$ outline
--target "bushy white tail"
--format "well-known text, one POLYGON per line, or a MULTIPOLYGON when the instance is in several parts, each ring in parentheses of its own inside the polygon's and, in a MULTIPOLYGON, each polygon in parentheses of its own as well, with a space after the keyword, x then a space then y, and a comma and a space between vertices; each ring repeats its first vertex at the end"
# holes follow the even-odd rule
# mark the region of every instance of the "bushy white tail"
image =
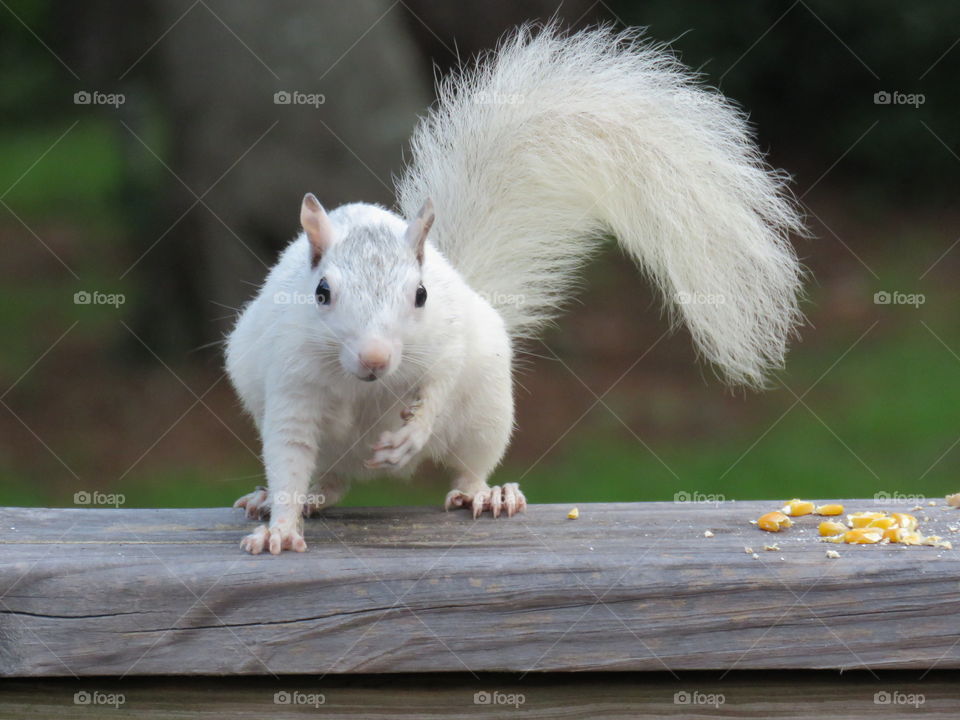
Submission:
POLYGON ((802 272, 787 236, 803 227, 784 186, 785 178, 767 167, 752 138, 743 115, 718 93, 705 88, 665 49, 640 40, 637 33, 598 29, 566 35, 550 25, 543 29, 522 28, 474 66, 447 78, 440 86, 438 103, 418 126, 412 141, 413 158, 397 189, 402 211, 411 218, 426 197, 432 197, 437 214, 432 239, 475 289, 488 297, 501 312, 513 337, 529 338, 558 311, 570 293, 576 271, 611 233, 662 291, 674 317, 685 321, 699 350, 732 382, 761 385, 766 371, 782 365, 789 335, 800 318, 797 302, 802 272))

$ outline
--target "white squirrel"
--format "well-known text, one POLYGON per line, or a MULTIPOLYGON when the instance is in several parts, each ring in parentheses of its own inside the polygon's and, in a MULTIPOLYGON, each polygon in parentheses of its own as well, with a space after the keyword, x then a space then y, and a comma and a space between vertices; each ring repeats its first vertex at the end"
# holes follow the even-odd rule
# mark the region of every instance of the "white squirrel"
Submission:
POLYGON ((312 193, 304 196, 300 219, 304 231, 285 249, 254 301, 246 306, 227 342, 226 367, 234 386, 260 432, 268 485, 236 501, 252 517, 271 517, 240 542, 251 553, 306 550, 301 518, 339 501, 351 479, 383 471, 406 476, 427 456, 453 471, 453 481, 444 505, 513 516, 527 504, 516 482, 491 487, 487 481, 505 453, 514 425, 512 367, 516 342, 531 339, 561 309, 578 270, 610 234, 662 292, 675 320, 684 321, 698 349, 730 383, 761 387, 768 370, 782 366, 788 340, 801 316, 797 306, 803 273, 787 236, 804 228, 781 174, 770 169, 752 139, 744 115, 719 93, 705 87, 664 48, 642 40, 637 32, 600 28, 567 35, 552 25, 538 30, 524 26, 504 40, 496 50, 441 82, 438 102, 420 122, 412 139, 412 160, 398 184, 399 215, 375 205, 349 204, 327 214, 312 193))

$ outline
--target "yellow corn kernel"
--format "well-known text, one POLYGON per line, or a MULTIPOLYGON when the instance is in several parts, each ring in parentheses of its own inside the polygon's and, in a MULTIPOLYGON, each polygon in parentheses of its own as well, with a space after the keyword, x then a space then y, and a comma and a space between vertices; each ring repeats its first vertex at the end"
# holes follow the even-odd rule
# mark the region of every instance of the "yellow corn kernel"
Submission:
POLYGON ((885 530, 898 527, 898 523, 896 519, 890 516, 886 516, 871 521, 865 526, 871 528, 879 528, 885 530))
POLYGON ((822 516, 833 516, 842 515, 844 511, 844 506, 841 504, 824 504, 826 505, 819 506, 814 510, 815 514, 822 516))
POLYGON ((879 512, 859 512, 847 515, 848 525, 852 528, 860 528, 867 527, 871 522, 880 518, 884 517, 887 513, 879 512))
POLYGON ((781 510, 785 515, 794 517, 808 515, 814 511, 814 504, 811 502, 798 499, 791 499, 781 510))
POLYGON ((783 512, 775 511, 763 515, 757 520, 758 527, 763 530, 771 532, 778 532, 782 529, 789 528, 793 523, 783 512))
POLYGON ((916 545, 921 544, 924 539, 921 535, 912 529, 895 527, 884 530, 884 538, 893 543, 897 543, 909 545, 916 545))
POLYGON ((843 541, 848 544, 872 544, 880 542, 884 536, 884 531, 879 528, 858 527, 847 531, 843 537, 843 541))
POLYGON ((819 535, 825 537, 838 535, 846 532, 848 528, 842 523, 834 521, 824 521, 819 524, 819 535))
POLYGON ((576 506, 567 513, 567 518, 573 520, 578 519, 579 515, 579 510, 576 506))
POLYGON ((893 513, 889 516, 896 520, 897 526, 898 527, 909 530, 916 530, 918 523, 917 518, 912 515, 904 513, 893 513))

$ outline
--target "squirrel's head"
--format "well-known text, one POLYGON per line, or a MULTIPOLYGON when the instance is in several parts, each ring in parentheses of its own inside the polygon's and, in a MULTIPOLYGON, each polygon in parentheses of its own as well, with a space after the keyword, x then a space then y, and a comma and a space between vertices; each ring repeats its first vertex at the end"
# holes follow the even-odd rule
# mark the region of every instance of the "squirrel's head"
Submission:
POLYGON ((350 222, 334 224, 313 194, 308 193, 303 200, 300 219, 310 247, 310 277, 316 300, 315 307, 307 308, 315 314, 324 340, 337 346, 339 363, 346 372, 366 381, 373 381, 393 373, 400 366, 406 340, 422 320, 428 300, 422 277, 425 241, 434 219, 433 207, 429 198, 410 224, 398 223, 396 217, 375 206, 362 207, 350 222))

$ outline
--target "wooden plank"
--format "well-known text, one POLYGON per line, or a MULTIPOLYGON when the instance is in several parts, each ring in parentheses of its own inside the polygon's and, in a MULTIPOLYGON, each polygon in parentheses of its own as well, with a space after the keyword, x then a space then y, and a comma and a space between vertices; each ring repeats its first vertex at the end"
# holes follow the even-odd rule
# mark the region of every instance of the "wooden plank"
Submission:
POLYGON ((687 673, 676 679, 667 674, 631 673, 530 674, 522 678, 498 674, 475 677, 466 674, 351 676, 260 678, 167 678, 6 680, 0 686, 0 720, 60 720, 65 717, 144 720, 179 719, 285 720, 310 716, 364 720, 494 718, 512 717, 552 719, 560 718, 627 718, 636 719, 733 717, 793 719, 828 718, 832 720, 922 717, 926 720, 955 719, 960 711, 955 674, 933 673, 919 681, 915 673, 884 673, 874 677, 867 673, 770 673, 756 672, 707 677, 700 673, 687 673))
MULTIPOLYGON (((960 668, 960 562, 956 551, 926 547, 826 545, 816 539, 816 518, 806 518, 781 535, 764 534, 748 522, 775 505, 769 501, 719 504, 657 503, 583 505, 578 521, 565 518, 569 506, 537 505, 514 519, 472 519, 465 513, 426 508, 338 508, 307 522, 308 553, 253 557, 240 552, 237 541, 252 525, 231 509, 0 509, 0 673, 7 676, 144 675, 633 670, 657 671, 798 668, 960 668), (762 546, 775 540, 782 550, 765 553, 762 546), (825 550, 837 548, 842 556, 827 560, 825 550)), ((960 513, 942 502, 917 513, 926 532, 950 537, 960 513)), ((848 509, 910 510, 901 505, 849 500, 848 509)))

